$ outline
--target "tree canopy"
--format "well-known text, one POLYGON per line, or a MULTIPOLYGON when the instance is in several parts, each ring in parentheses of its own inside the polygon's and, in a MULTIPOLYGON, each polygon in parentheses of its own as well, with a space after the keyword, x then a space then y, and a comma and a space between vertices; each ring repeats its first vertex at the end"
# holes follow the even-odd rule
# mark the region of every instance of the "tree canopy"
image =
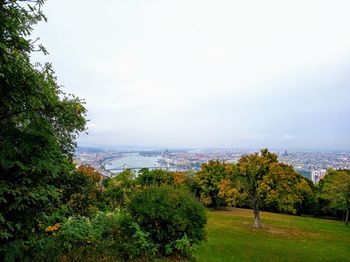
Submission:
POLYGON ((43 0, 30 1, 2 0, 0 4, 0 213, 0 231, 1 251, 3 251, 18 240, 27 238, 29 234, 35 230, 42 214, 48 212, 60 193, 56 190, 55 179, 59 176, 70 171, 74 168, 71 161, 75 146, 78 133, 85 130, 86 118, 86 111, 83 101, 72 95, 64 94, 57 82, 51 64, 40 65, 31 63, 30 56, 32 52, 40 52, 47 53, 44 47, 36 43, 38 39, 32 40, 30 36, 35 24, 46 19, 41 10, 43 0))
POLYGON ((329 169, 324 179, 321 184, 321 198, 325 199, 328 203, 328 207, 336 211, 340 211, 345 213, 345 217, 344 219, 347 224, 349 222, 350 202, 350 174, 349 170, 337 170, 329 169))
POLYGON ((222 179, 226 177, 231 171, 231 165, 217 160, 211 160, 207 163, 202 164, 201 169, 195 173, 194 179, 199 190, 198 196, 201 202, 205 205, 213 207, 217 207, 225 201, 220 197, 219 192, 219 186, 222 179))
POLYGON ((234 165, 232 174, 221 181, 219 195, 224 198, 229 205, 245 205, 250 206, 253 210, 255 221, 255 227, 260 227, 260 209, 263 208, 272 211, 291 213, 295 214, 304 201, 308 200, 307 197, 313 193, 311 188, 305 178, 298 174, 294 170, 290 165, 279 163, 275 154, 270 152, 265 148, 258 153, 242 156, 236 165, 234 165))
POLYGON ((270 169, 270 164, 277 162, 277 156, 266 149, 262 149, 259 155, 258 153, 242 156, 239 161, 237 165, 238 169, 239 181, 239 185, 243 191, 247 196, 247 201, 248 205, 252 207, 254 213, 255 221, 255 227, 260 227, 260 217, 259 210, 261 203, 261 195, 259 191, 261 185, 265 176, 269 173, 270 169))

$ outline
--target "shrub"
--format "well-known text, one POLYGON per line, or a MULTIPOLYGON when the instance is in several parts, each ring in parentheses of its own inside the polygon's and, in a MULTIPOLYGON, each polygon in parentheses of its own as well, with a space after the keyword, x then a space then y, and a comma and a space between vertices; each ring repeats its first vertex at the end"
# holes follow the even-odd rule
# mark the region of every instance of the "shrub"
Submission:
POLYGON ((140 258, 145 259, 149 258, 156 253, 156 248, 149 240, 148 234, 142 231, 138 225, 132 219, 130 215, 122 211, 117 211, 113 212, 100 212, 94 217, 90 219, 83 217, 72 217, 63 223, 47 227, 45 231, 46 235, 32 240, 32 254, 30 254, 31 259, 37 261, 82 261, 87 259, 112 261, 117 260, 131 260, 140 258))
POLYGON ((183 256, 188 257, 192 255, 194 248, 205 236, 205 231, 206 217, 204 207, 186 190, 182 188, 176 188, 169 186, 163 186, 159 187, 149 187, 137 193, 131 200, 127 207, 133 217, 143 230, 149 233, 152 241, 159 246, 159 251, 161 255, 183 256))
POLYGON ((92 221, 99 229, 100 237, 104 242, 100 249, 108 250, 107 255, 116 256, 128 260, 138 258, 145 258, 150 257, 156 253, 156 247, 149 241, 149 234, 141 230, 138 224, 134 222, 130 214, 121 211, 117 212, 101 213, 92 221))

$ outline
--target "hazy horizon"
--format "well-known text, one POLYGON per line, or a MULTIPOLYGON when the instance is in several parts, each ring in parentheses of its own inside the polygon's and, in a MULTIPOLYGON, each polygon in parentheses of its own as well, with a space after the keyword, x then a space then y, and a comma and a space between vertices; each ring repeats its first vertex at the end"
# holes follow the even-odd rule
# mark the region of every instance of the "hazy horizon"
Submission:
MULTIPOLYGON (((153 151, 151 150, 162 151, 166 150, 175 151, 202 150, 215 150, 213 151, 220 150, 228 150, 226 151, 235 150, 246 150, 250 151, 259 152, 264 147, 235 147, 231 146, 223 147, 187 147, 189 146, 167 147, 166 145, 162 146, 142 145, 119 145, 109 144, 79 143, 78 148, 83 149, 81 148, 86 148, 116 151, 153 151)), ((339 152, 349 153, 350 150, 332 149, 324 149, 320 148, 316 149, 310 149, 304 148, 306 149, 296 148, 278 148, 268 147, 268 151, 284 153, 286 150, 288 153, 293 152, 325 152, 323 153, 332 152, 339 152)))
POLYGON ((87 101, 89 134, 80 136, 78 145, 121 145, 177 148, 263 148, 297 150, 350 150, 350 28, 350 1, 263 1, 253 0, 231 1, 227 0, 211 1, 204 0, 180 1, 157 0, 149 1, 117 1, 107 0, 99 4, 94 1, 62 1, 46 1, 43 9, 49 21, 35 26, 35 35, 40 36, 40 41, 50 52, 49 56, 33 56, 32 61, 48 61, 52 63, 63 91, 77 95, 87 101))

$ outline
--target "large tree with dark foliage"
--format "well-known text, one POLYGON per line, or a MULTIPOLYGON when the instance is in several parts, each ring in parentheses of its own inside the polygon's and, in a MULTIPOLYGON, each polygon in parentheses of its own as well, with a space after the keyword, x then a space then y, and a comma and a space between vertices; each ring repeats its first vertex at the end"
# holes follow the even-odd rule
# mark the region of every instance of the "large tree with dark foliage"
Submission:
POLYGON ((325 209, 331 209, 334 213, 340 212, 344 212, 344 217, 345 223, 349 224, 350 214, 350 170, 337 170, 329 169, 324 179, 320 183, 321 199, 325 200, 325 209))
POLYGON ((73 166, 71 160, 75 145, 75 140, 79 132, 85 130, 86 118, 86 111, 81 100, 74 96, 67 96, 60 90, 50 64, 40 65, 31 63, 30 58, 31 53, 36 51, 46 53, 46 51, 42 46, 37 44, 37 39, 30 39, 33 25, 38 22, 46 19, 41 10, 44 0, 0 0, 0 245, 0 261, 7 254, 13 253, 32 233, 36 231, 42 215, 47 214, 53 209, 55 201, 59 198, 60 192, 55 185, 57 177, 72 170, 73 166))

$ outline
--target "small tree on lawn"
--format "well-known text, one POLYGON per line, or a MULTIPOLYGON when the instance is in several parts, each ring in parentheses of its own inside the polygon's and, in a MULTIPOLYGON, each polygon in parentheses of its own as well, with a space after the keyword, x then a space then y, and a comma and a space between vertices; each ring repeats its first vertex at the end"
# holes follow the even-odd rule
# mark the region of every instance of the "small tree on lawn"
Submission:
POLYGON ((262 149, 260 154, 256 153, 250 155, 242 156, 237 164, 238 168, 239 180, 243 190, 247 195, 247 203, 252 207, 254 215, 255 221, 254 227, 259 228, 260 226, 260 214, 259 210, 260 206, 262 200, 259 194, 259 187, 262 182, 264 177, 269 173, 270 165, 272 163, 277 163, 277 155, 271 153, 266 149, 262 149))

